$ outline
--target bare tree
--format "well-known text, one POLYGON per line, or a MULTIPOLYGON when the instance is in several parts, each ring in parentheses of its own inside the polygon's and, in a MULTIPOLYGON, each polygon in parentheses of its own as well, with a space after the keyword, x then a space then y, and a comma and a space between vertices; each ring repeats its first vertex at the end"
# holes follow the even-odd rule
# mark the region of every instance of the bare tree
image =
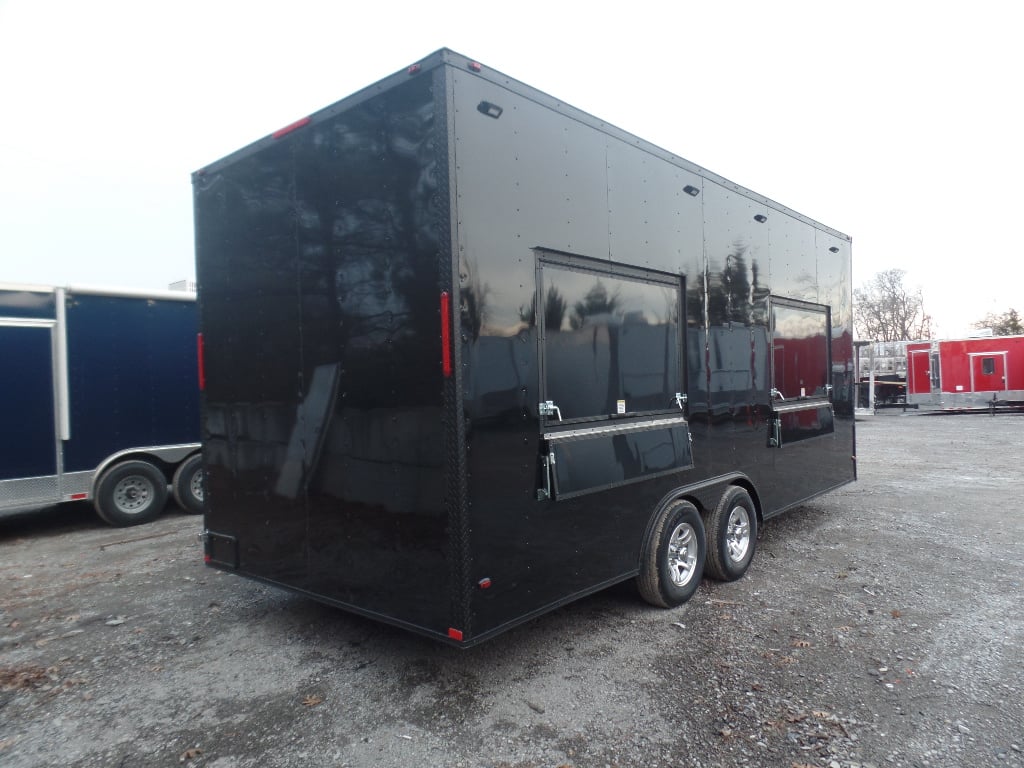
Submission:
POLYGON ((1016 309, 1011 308, 1002 314, 990 313, 980 320, 972 324, 974 328, 990 328, 995 336, 1024 335, 1024 324, 1016 309))
POLYGON ((876 274, 874 278, 862 287, 854 290, 854 321, 859 338, 877 341, 900 341, 932 338, 931 318, 924 310, 923 296, 919 288, 915 291, 909 290, 904 283, 905 271, 900 269, 891 269, 876 274))

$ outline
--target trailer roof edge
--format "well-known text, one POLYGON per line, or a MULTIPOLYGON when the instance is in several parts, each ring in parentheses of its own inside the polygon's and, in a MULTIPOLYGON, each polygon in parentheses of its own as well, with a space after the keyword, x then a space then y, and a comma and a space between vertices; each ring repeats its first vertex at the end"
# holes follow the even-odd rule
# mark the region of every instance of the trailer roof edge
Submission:
POLYGON ((690 172, 780 212, 789 215, 852 244, 851 236, 797 211, 764 195, 734 182, 704 167, 568 103, 501 72, 478 64, 476 60, 445 48, 434 53, 446 64, 506 88, 541 105, 554 110, 690 172))
POLYGON ((797 211, 764 195, 734 182, 636 135, 568 103, 449 48, 441 48, 415 61, 405 68, 386 76, 331 104, 301 117, 288 125, 264 136, 193 172, 192 177, 193 184, 209 172, 214 172, 278 140, 292 131, 350 108, 415 76, 420 76, 439 67, 446 66, 463 73, 484 79, 626 143, 781 213, 788 215, 848 243, 853 243, 851 236, 797 211))
POLYGON ((183 291, 152 289, 135 289, 76 284, 58 285, 6 283, 0 282, 0 291, 16 291, 38 293, 52 293, 59 289, 63 289, 69 293, 74 294, 134 298, 166 299, 184 301, 196 301, 196 293, 183 291))

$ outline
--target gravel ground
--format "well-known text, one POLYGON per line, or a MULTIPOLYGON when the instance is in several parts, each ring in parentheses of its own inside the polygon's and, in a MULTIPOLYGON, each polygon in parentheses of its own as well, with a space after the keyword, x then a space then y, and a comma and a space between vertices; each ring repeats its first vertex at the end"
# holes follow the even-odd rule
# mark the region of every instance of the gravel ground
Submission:
POLYGON ((1021 509, 1024 415, 930 416, 888 413, 858 423, 859 481, 767 523, 749 574, 733 584, 704 583, 691 603, 672 612, 649 608, 627 584, 576 603, 466 652, 452 648, 203 566, 197 537, 202 519, 171 510, 151 526, 109 529, 79 504, 0 519, 0 765, 10 768, 37 766, 181 766, 220 768, 428 766, 510 768, 636 766, 763 766, 840 768, 906 766, 1024 766, 1024 606, 1024 516, 1021 509))

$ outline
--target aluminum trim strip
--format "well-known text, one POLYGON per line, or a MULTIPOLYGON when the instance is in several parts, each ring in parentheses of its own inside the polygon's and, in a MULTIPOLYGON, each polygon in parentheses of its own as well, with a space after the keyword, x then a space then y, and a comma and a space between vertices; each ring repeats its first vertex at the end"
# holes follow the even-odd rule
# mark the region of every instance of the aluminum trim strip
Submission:
POLYGON ((81 285, 70 285, 65 289, 73 294, 146 299, 158 299, 191 302, 196 302, 196 294, 184 291, 154 289, 150 290, 81 285))
POLYGON ((196 293, 187 291, 155 289, 134 289, 111 286, 79 285, 69 285, 61 287, 39 284, 27 284, 0 282, 0 290, 39 293, 52 293, 57 289, 76 294, 86 294, 90 295, 135 298, 168 299, 182 301, 196 301, 196 293))
POLYGON ((774 403, 772 409, 774 412, 779 413, 816 409, 824 407, 832 407, 832 402, 824 398, 800 401, 789 403, 774 403))
POLYGON ((599 427, 593 427, 555 432, 547 432, 543 434, 544 439, 554 441, 574 439, 598 436, 606 434, 623 434, 631 432, 645 431, 670 426, 687 424, 685 417, 671 417, 637 423, 603 425, 599 427))
POLYGON ((52 319, 25 318, 9 317, 0 317, 0 326, 9 327, 51 328, 55 325, 56 321, 52 319))
POLYGON ((56 311, 56 324, 54 338, 54 376, 56 417, 58 428, 59 439, 65 441, 71 439, 70 412, 70 391, 68 377, 68 356, 65 289, 59 287, 56 291, 55 303, 56 311))

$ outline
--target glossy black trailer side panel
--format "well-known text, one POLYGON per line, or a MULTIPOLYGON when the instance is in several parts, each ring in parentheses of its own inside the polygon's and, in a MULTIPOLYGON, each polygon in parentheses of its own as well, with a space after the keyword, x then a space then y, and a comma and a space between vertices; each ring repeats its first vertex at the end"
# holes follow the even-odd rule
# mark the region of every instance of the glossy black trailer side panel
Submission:
MULTIPOLYGON (((824 303, 834 302, 831 349, 838 410, 852 379, 848 241, 693 172, 583 120, 577 120, 503 84, 453 68, 460 289, 477 311, 462 317, 463 377, 468 412, 475 414, 468 434, 473 579, 486 579, 490 588, 475 592, 473 634, 484 634, 578 595, 636 574, 646 526, 663 498, 685 492, 713 507, 724 481, 738 473, 750 482, 766 517, 852 479, 853 409, 834 421, 829 403, 779 417, 785 440, 781 447, 768 447, 773 417, 770 295, 824 303), (535 307, 537 254, 547 248, 678 277, 685 286, 685 374, 694 466, 637 484, 537 502, 538 455, 545 452, 535 406, 551 394, 539 391, 538 353, 544 349, 532 332, 529 315, 535 307), (476 108, 481 102, 502 108, 497 119, 476 108)), ((592 394, 574 383, 557 402, 571 413, 575 401, 603 398, 603 382, 592 394)), ((604 471, 612 480, 629 472, 625 464, 604 471)), ((624 463, 639 452, 624 451, 624 463)))
POLYGON ((424 75, 291 135, 196 181, 197 252, 207 378, 204 447, 208 472, 208 528, 236 538, 222 557, 247 574, 326 597, 368 613, 446 633, 450 609, 449 550, 442 425, 443 395, 439 338, 439 265, 446 263, 447 199, 438 189, 447 186, 446 146, 431 76, 424 75))

